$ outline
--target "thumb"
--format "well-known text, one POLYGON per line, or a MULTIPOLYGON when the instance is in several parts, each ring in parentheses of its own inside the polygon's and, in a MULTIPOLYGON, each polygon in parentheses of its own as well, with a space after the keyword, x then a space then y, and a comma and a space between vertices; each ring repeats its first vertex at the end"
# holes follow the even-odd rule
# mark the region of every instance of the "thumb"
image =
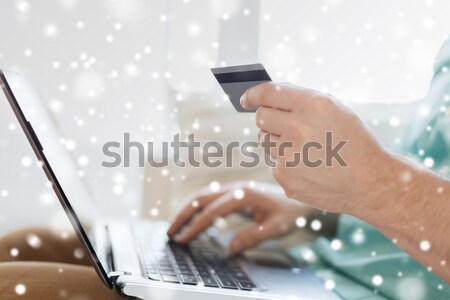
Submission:
POLYGON ((230 243, 230 248, 233 253, 238 253, 255 246, 261 242, 268 239, 281 235, 284 231, 281 227, 279 222, 277 222, 272 219, 260 224, 256 224, 252 225, 247 228, 240 231, 233 239, 230 243))

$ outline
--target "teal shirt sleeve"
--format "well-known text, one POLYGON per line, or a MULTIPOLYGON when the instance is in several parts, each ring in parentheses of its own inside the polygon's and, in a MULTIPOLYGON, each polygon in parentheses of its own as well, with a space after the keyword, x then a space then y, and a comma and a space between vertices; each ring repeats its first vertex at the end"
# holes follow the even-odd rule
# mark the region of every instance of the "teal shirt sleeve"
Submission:
POLYGON ((447 41, 441 49, 435 61, 434 74, 427 97, 426 97, 419 106, 427 108, 428 114, 419 114, 410 125, 404 136, 403 150, 422 160, 428 159, 432 161, 434 169, 444 175, 450 178, 450 77, 450 41, 447 41))
MULTIPOLYGON (((450 299, 450 285, 438 277, 434 273, 418 263, 373 227, 351 216, 342 215, 338 223, 338 230, 336 239, 333 243, 324 238, 319 238, 313 246, 315 252, 320 259, 334 270, 344 275, 375 293, 390 299, 421 300, 440 299, 450 299)), ((435 61, 434 74, 427 97, 422 100, 421 107, 428 106, 428 114, 418 114, 404 135, 403 151, 422 161, 432 162, 433 168, 442 174, 450 177, 450 40, 443 45, 435 61)), ((449 267, 450 261, 441 267, 449 267)), ((367 299, 363 296, 359 299, 367 299)))

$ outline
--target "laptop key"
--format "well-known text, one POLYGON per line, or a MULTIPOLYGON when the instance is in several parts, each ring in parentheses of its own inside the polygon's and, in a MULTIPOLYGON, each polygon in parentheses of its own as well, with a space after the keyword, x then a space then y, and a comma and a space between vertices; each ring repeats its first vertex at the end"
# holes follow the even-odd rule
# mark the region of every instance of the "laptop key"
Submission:
POLYGON ((160 270, 162 275, 170 275, 175 276, 176 274, 177 273, 173 270, 167 269, 162 269, 160 270))
POLYGON ((158 270, 158 268, 150 268, 146 267, 145 269, 147 273, 159 273, 158 270))
POLYGON ((177 266, 179 270, 190 270, 190 267, 188 265, 184 264, 178 264, 177 266))
POLYGON ((238 289, 237 285, 235 284, 230 276, 221 274, 217 276, 219 277, 218 278, 222 287, 224 288, 233 289, 238 289))
POLYGON ((207 270, 208 268, 208 266, 206 265, 202 265, 194 264, 194 266, 195 266, 197 270, 207 270))
POLYGON ((179 283, 179 280, 177 276, 169 275, 162 275, 162 278, 164 282, 179 283))
POLYGON ((161 280, 161 278, 160 274, 154 273, 147 273, 148 278, 152 280, 159 281, 161 280))
POLYGON ((163 269, 173 270, 175 268, 171 265, 167 264, 163 265, 158 266, 160 267, 158 268, 163 269))
POLYGON ((238 285, 240 289, 245 290, 253 290, 257 288, 257 287, 253 282, 245 281, 238 281, 238 285))
POLYGON ((251 281, 249 277, 245 274, 241 272, 236 272, 238 273, 232 273, 232 276, 238 281, 251 281))
POLYGON ((195 274, 190 270, 179 270, 179 273, 183 275, 189 275, 193 276, 195 274))
POLYGON ((215 280, 212 276, 201 276, 201 278, 204 284, 204 286, 211 287, 219 287, 218 283, 215 280))
POLYGON ((199 270, 197 269, 198 272, 200 276, 210 276, 210 272, 206 270, 199 270))
POLYGON ((198 280, 197 279, 195 276, 187 275, 181 275, 181 279, 183 284, 194 285, 198 284, 198 280))
POLYGON ((171 265, 171 261, 168 259, 160 259, 159 261, 158 259, 158 264, 161 265, 171 265))

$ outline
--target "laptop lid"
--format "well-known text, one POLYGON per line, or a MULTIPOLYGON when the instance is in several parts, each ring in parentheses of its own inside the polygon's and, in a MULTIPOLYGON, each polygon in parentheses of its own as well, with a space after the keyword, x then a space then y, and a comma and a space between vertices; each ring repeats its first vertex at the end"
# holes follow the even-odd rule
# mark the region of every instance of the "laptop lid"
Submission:
POLYGON ((55 124, 39 96, 30 83, 20 75, 0 69, 0 85, 17 119, 55 192, 71 223, 83 245, 85 251, 105 285, 112 289, 113 284, 107 273, 108 267, 106 258, 99 255, 81 222, 98 218, 88 192, 78 176, 76 168, 69 154, 64 147, 64 139, 56 128, 55 124))

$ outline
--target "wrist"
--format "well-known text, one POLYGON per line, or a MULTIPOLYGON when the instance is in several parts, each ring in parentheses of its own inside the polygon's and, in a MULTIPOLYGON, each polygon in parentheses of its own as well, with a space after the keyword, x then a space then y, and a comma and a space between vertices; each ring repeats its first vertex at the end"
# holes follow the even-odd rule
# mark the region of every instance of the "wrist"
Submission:
MULTIPOLYGON (((407 203, 407 199, 411 198, 410 192, 416 188, 415 183, 417 170, 403 158, 397 155, 384 150, 382 150, 371 158, 372 163, 367 165, 365 169, 366 173, 359 177, 362 179, 358 182, 357 192, 351 202, 355 204, 349 209, 348 213, 365 221, 372 224, 377 223, 386 224, 395 212, 401 211, 407 203)), ((413 194, 414 197, 421 197, 417 194, 413 194)))

